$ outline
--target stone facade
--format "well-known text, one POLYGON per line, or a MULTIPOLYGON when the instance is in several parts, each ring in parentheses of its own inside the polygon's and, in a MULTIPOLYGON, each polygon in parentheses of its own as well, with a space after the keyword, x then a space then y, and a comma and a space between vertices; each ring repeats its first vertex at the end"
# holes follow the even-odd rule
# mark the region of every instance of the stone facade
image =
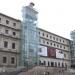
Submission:
POLYGON ((21 22, 18 20, 13 18, 0 13, 0 66, 3 67, 7 67, 5 66, 10 67, 16 67, 18 65, 19 61, 20 47, 20 35, 21 31, 20 30, 21 26, 21 22))
POLYGON ((64 58, 57 57, 59 58, 55 57, 55 58, 44 56, 45 57, 42 56, 39 58, 41 63, 44 63, 45 61, 45 66, 49 66, 58 67, 62 67, 66 68, 64 67, 70 68, 71 62, 70 48, 70 40, 65 38, 52 33, 44 30, 43 29, 39 29, 39 36, 40 38, 39 39, 40 45, 47 47, 53 48, 59 50, 63 53, 64 57, 64 58), (51 65, 52 62, 53 65, 51 65))
MULTIPOLYGON (((21 48, 20 50, 21 46, 21 21, 5 15, 0 13, 0 65, 1 67, 5 66, 4 67, 6 66, 11 67, 15 67, 19 64, 20 60, 20 57, 19 59, 21 48)), ((39 28, 38 27, 39 33, 38 31, 39 37, 39 41, 40 45, 48 47, 50 47, 61 50, 64 54, 64 59, 54 58, 44 57, 40 56, 39 61, 44 62, 45 60, 46 64, 42 66, 48 66, 52 67, 51 64, 52 61, 54 64, 53 68, 54 67, 62 67, 62 62, 64 66, 65 69, 65 67, 70 68, 70 63, 71 65, 70 60, 71 60, 70 55, 70 42, 69 42, 70 40, 60 36, 44 30, 39 28), (60 62, 60 66, 58 66, 58 62, 59 64, 60 62), (48 61, 49 63, 51 65, 48 65, 48 61), (55 62, 57 65, 57 66, 55 66, 55 62)))

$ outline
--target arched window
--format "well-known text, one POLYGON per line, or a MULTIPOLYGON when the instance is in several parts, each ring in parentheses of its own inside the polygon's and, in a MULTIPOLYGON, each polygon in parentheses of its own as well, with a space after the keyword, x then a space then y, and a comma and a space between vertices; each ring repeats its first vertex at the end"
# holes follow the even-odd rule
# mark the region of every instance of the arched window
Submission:
POLYGON ((57 67, 57 62, 55 62, 55 67, 57 67))
POLYGON ((51 62, 51 67, 54 67, 54 62, 51 62))
POLYGON ((60 67, 60 62, 58 62, 58 67, 60 67))
POLYGON ((50 66, 50 62, 48 60, 48 66, 50 66))
POLYGON ((64 67, 64 63, 62 63, 62 69, 64 67))
POLYGON ((46 61, 44 61, 44 65, 46 65, 46 61))

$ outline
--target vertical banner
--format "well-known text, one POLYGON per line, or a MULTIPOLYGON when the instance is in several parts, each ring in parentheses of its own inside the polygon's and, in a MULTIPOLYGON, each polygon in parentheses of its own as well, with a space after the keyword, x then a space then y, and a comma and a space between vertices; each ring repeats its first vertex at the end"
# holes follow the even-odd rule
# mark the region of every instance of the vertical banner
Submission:
POLYGON ((54 48, 48 47, 47 50, 48 57, 55 58, 56 58, 56 49, 54 48))
POLYGON ((59 58, 63 59, 64 57, 64 53, 60 50, 56 49, 56 58, 59 58))
POLYGON ((39 48, 38 55, 43 56, 47 56, 47 47, 43 46, 39 46, 39 48))

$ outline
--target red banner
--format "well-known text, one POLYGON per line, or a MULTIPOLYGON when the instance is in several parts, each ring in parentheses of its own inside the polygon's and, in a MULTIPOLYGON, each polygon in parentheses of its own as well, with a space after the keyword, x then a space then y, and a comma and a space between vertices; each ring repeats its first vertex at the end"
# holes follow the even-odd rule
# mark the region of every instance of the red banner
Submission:
POLYGON ((56 49, 54 48, 48 47, 47 50, 48 57, 56 58, 56 49))

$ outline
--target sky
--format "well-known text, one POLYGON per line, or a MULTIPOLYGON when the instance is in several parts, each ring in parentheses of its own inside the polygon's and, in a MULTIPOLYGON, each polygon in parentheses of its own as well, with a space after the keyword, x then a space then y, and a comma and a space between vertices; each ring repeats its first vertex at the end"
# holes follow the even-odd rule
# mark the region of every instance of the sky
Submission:
POLYGON ((56 34, 66 38, 70 39, 70 32, 74 30, 75 30, 75 0, 0 0, 0 13, 2 13, 12 17, 18 19, 22 20, 22 7, 28 5, 29 5, 30 2, 34 2, 35 3, 35 7, 38 12, 39 12, 38 17, 38 27, 44 29, 48 31, 56 34))

